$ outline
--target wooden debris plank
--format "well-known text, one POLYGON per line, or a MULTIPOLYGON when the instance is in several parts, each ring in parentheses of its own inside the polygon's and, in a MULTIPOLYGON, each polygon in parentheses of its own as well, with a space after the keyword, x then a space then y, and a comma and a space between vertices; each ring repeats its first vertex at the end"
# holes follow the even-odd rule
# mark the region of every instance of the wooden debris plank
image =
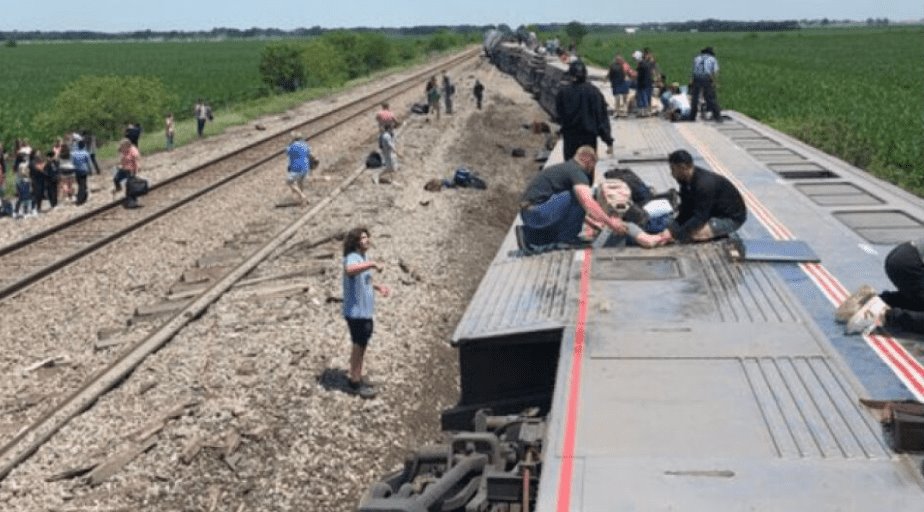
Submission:
POLYGON ((200 268, 208 268, 226 266, 232 265, 244 259, 242 254, 239 251, 224 249, 200 258, 197 262, 197 266, 200 268))
POLYGON ((310 286, 306 283, 296 283, 294 284, 278 285, 253 289, 247 291, 246 296, 259 299, 284 298, 299 294, 309 290, 310 286))
POLYGON ((91 486, 99 485, 110 478, 139 455, 151 449, 157 443, 156 439, 152 438, 145 442, 125 449, 117 453, 93 469, 87 476, 88 482, 91 486))
POLYGON ((214 268, 194 268, 186 270, 182 276, 182 282, 189 284, 204 283, 221 277, 226 271, 226 269, 219 267, 214 268))
POLYGON ((45 478, 45 482, 50 483, 75 478, 83 475, 89 472, 99 465, 99 461, 90 461, 71 468, 66 469, 51 475, 45 478))
POLYGON ((183 448, 180 455, 180 460, 182 463, 187 465, 191 463, 201 450, 203 442, 201 437, 197 434, 192 437, 183 448))
POLYGON ((180 300, 176 301, 169 301, 148 305, 138 307, 135 312, 135 317, 151 317, 164 315, 174 313, 186 307, 191 301, 189 300, 180 300))
POLYGON ((280 274, 265 276, 242 280, 235 284, 236 288, 251 286, 255 284, 259 284, 264 282, 277 280, 290 279, 296 277, 306 277, 306 271, 294 271, 280 274))

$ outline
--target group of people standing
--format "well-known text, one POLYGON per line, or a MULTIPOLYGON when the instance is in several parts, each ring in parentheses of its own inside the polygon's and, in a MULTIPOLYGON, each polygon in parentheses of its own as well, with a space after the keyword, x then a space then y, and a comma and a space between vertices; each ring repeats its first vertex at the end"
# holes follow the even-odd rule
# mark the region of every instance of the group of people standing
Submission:
POLYGON ((665 116, 675 121, 686 120, 695 120, 699 112, 700 96, 704 97, 706 109, 712 114, 712 119, 717 122, 722 122, 721 110, 718 103, 716 88, 719 66, 713 47, 704 47, 693 60, 690 80, 688 88, 692 98, 688 98, 678 82, 667 84, 665 75, 660 71, 653 53, 647 48, 633 52, 632 56, 636 63, 636 67, 632 68, 621 54, 616 54, 608 70, 608 77, 614 97, 614 108, 616 117, 627 117, 629 110, 628 100, 631 90, 635 90, 636 113, 638 117, 647 117, 654 113, 652 102, 655 90, 659 89, 659 96, 665 116))
MULTIPOLYGON (((50 209, 57 208, 60 199, 80 205, 87 201, 89 194, 87 184, 87 178, 92 171, 100 172, 95 156, 95 138, 89 133, 73 133, 57 139, 49 150, 44 151, 39 148, 33 148, 27 139, 17 139, 14 144, 12 169, 15 177, 16 200, 10 213, 13 218, 24 218, 37 216, 42 211, 46 199, 50 209)), ((0 145, 0 187, 2 187, 7 171, 7 156, 0 145)))

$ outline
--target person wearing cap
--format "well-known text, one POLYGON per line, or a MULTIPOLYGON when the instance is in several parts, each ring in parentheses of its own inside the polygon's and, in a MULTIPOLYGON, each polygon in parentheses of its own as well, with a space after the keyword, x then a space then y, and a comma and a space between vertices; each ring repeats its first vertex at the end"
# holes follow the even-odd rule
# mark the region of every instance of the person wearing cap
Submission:
POLYGON ((292 134, 292 142, 287 148, 286 152, 289 160, 286 183, 295 195, 297 200, 301 206, 307 205, 308 199, 303 191, 304 181, 310 171, 310 148, 301 132, 295 131, 292 134))
POLYGON ((706 109, 712 112, 713 118, 716 122, 722 122, 722 117, 716 94, 716 81, 719 70, 719 65, 712 47, 706 47, 693 59, 691 102, 691 119, 695 120, 697 116, 701 91, 706 104, 706 109))
POLYGON ((555 104, 556 122, 560 125, 563 138, 564 161, 572 160, 579 147, 587 145, 596 151, 598 136, 608 146, 607 153, 611 155, 613 151, 613 140, 604 96, 597 87, 587 82, 587 67, 579 60, 570 64, 568 73, 572 79, 572 83, 560 89, 556 95, 555 104))

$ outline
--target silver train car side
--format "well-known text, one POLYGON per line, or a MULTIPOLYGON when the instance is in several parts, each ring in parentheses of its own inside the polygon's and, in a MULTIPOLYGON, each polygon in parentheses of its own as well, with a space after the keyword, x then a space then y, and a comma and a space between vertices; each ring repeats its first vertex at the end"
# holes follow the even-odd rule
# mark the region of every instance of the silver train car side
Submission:
MULTIPOLYGON (((924 237, 924 201, 741 114, 729 111, 726 123, 673 123, 653 118, 614 121, 615 155, 599 159, 597 175, 614 166, 629 167, 658 191, 675 186, 665 157, 675 149, 688 149, 701 166, 728 177, 744 195, 750 213, 735 244, 724 241, 648 249, 627 247, 562 251, 519 257, 512 226, 450 341, 459 350, 461 394, 458 404, 441 415, 448 442, 424 448, 408 458, 403 469, 374 484, 359 503, 361 511, 668 511, 924 510, 924 485, 920 455, 898 451, 908 439, 921 438, 924 425, 905 424, 903 432, 887 431, 861 400, 924 403, 924 346, 919 338, 881 332, 848 336, 834 320, 834 308, 864 282, 881 290, 891 286, 883 271, 884 256, 898 243, 924 237)), ((564 78, 565 66, 504 42, 491 55, 498 68, 516 77, 549 110, 564 78)), ((560 144, 548 164, 561 160, 560 144)))

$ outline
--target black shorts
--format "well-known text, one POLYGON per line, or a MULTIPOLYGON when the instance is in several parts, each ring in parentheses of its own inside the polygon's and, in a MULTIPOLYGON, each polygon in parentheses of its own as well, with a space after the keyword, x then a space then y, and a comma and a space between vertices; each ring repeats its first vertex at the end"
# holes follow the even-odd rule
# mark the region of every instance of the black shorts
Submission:
POLYGON ((353 318, 346 318, 351 337, 352 343, 362 347, 366 347, 373 333, 373 319, 353 318))

